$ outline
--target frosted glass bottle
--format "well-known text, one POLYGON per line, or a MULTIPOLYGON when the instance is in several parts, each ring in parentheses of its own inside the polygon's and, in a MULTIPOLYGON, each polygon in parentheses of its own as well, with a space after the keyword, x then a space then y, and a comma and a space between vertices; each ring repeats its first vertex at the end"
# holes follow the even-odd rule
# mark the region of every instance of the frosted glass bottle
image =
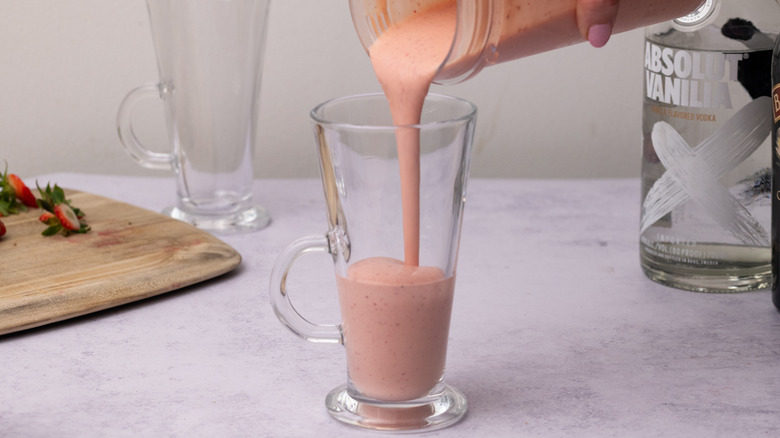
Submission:
POLYGON ((648 277, 657 282, 681 289, 705 292, 735 292, 766 288, 771 280, 770 224, 771 220, 771 141, 771 53, 780 24, 780 7, 775 0, 707 0, 689 15, 647 28, 644 51, 643 135, 640 242, 641 266, 648 277))

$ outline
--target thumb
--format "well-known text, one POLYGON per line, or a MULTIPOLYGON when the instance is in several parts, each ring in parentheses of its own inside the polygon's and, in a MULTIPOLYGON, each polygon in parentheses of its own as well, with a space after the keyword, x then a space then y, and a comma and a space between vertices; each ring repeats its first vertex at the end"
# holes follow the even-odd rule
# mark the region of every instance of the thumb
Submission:
POLYGON ((576 17, 579 30, 582 36, 594 47, 603 47, 608 41, 612 32, 618 11, 619 4, 619 0, 577 0, 576 17))

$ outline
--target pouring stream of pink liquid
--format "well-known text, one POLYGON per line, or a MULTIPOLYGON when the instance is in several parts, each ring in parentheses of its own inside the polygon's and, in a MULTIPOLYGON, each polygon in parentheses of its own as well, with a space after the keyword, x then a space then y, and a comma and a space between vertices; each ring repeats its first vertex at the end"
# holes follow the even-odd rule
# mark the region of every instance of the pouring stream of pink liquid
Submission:
POLYGON ((420 124, 423 103, 439 66, 446 57, 455 32, 456 8, 451 5, 437 7, 415 15, 390 27, 368 50, 375 73, 388 100, 394 124, 401 127, 396 133, 401 179, 402 206, 405 260, 406 265, 415 266, 419 265, 420 189, 420 153, 419 130, 407 126, 420 124))

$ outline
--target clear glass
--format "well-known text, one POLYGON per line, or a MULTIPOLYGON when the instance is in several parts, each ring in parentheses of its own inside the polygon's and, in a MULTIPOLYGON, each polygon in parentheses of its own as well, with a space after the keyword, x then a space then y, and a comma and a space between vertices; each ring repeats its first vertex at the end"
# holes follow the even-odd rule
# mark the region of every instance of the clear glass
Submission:
POLYGON ((642 203, 640 233, 640 256, 642 268, 650 279, 680 289, 704 292, 736 292, 767 288, 771 279, 770 258, 770 171, 771 91, 770 72, 771 50, 780 25, 780 8, 775 0, 731 1, 709 0, 690 15, 647 28, 645 47, 642 174, 642 203))
POLYGON ((175 171, 177 184, 177 204, 166 209, 166 214, 204 229, 221 232, 250 231, 262 228, 269 223, 270 217, 266 210, 252 202, 253 158, 257 132, 257 120, 267 20, 270 0, 189 1, 185 0, 147 0, 148 9, 159 72, 159 83, 141 86, 131 91, 120 105, 117 121, 121 142, 131 156, 144 167, 175 171), (140 142, 133 126, 133 112, 138 102, 147 98, 162 99, 168 130, 171 153, 154 152, 140 142))
POLYGON ((270 279, 271 303, 280 321, 300 337, 312 342, 343 343, 347 356, 347 383, 333 390, 326 399, 326 406, 333 417, 352 426, 381 430, 430 430, 449 426, 463 417, 468 405, 462 393, 443 382, 462 217, 476 117, 476 106, 458 98, 430 95, 426 98, 421 125, 393 127, 388 105, 383 93, 334 99, 315 108, 312 113, 327 209, 328 232, 323 235, 303 237, 286 247, 275 264, 270 279), (341 324, 326 325, 309 322, 292 306, 286 280, 291 266, 299 256, 311 253, 329 253, 333 259, 341 313, 341 324), (420 139, 419 264, 409 264, 405 239, 399 140, 411 135, 420 139))
MULTIPOLYGON (((576 16, 577 0, 551 0, 532 2, 520 0, 349 0, 354 25, 360 41, 367 50, 385 29, 419 11, 443 3, 457 3, 457 20, 456 33, 448 56, 443 62, 434 81, 441 84, 452 84, 461 82, 474 76, 487 66, 512 60, 575 44, 584 41, 578 29, 576 16)), ((696 8, 702 0, 658 0, 650 2, 643 0, 621 0, 618 16, 614 28, 615 34, 680 16, 696 8)))

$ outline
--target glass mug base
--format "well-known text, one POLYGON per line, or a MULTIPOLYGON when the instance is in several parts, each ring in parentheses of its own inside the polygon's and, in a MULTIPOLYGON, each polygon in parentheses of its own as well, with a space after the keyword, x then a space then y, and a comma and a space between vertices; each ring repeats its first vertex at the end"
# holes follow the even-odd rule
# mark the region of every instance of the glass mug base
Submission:
POLYGON ((256 205, 251 205, 242 210, 219 215, 213 214, 199 214, 186 211, 176 206, 172 206, 163 210, 163 214, 188 223, 200 229, 213 232, 226 233, 230 233, 249 232, 259 230, 267 226, 270 222, 270 215, 262 206, 256 205))
POLYGON ((343 384, 330 392, 326 398, 326 407, 330 415, 337 420, 354 427, 378 431, 399 432, 406 431, 410 432, 429 431, 445 428, 454 424, 461 420, 466 414, 468 407, 467 399, 460 391, 448 385, 442 385, 440 391, 425 398, 408 402, 368 402, 352 397, 349 393, 347 384, 343 384))

